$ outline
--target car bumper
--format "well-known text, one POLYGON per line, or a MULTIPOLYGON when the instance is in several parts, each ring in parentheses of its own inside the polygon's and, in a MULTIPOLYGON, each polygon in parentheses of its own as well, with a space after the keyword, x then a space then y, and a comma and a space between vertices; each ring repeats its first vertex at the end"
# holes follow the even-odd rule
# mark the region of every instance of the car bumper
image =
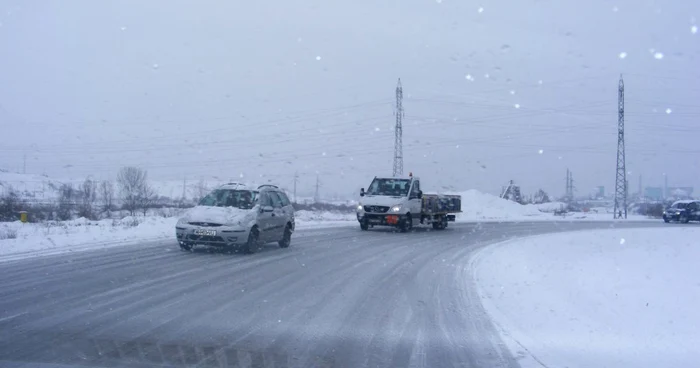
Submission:
POLYGON ((250 230, 237 227, 202 227, 186 224, 182 225, 178 224, 176 227, 176 235, 178 242, 193 245, 218 246, 222 247, 229 246, 241 245, 247 242, 250 230), (208 235, 198 234, 199 231, 215 231, 213 235, 208 235))
POLYGON ((664 220, 675 221, 679 221, 680 219, 680 215, 672 214, 664 214, 663 216, 664 220))

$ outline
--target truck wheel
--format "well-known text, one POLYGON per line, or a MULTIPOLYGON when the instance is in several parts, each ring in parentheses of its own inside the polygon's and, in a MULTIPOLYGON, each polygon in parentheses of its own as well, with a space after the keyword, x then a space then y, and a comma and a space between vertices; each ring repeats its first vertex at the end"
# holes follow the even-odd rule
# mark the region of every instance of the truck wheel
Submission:
POLYGON ((361 230, 366 231, 369 229, 369 225, 367 219, 360 221, 360 226, 361 230))
POLYGON ((412 218, 410 213, 408 213, 401 222, 399 226, 401 232, 409 232, 412 228, 413 224, 412 223, 412 218))
POLYGON ((438 220, 440 221, 434 222, 432 223, 433 229, 438 230, 442 230, 446 228, 447 226, 447 218, 444 216, 443 216, 438 220))

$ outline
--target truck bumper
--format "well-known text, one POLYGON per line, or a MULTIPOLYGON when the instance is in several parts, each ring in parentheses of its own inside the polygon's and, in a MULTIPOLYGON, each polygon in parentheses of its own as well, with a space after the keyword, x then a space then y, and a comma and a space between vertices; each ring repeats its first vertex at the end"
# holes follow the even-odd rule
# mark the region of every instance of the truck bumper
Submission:
POLYGON ((382 226, 398 226, 401 222, 402 216, 398 215, 388 214, 370 214, 366 213, 360 214, 358 212, 357 216, 358 222, 362 222, 366 221, 368 225, 375 226, 375 225, 382 226))

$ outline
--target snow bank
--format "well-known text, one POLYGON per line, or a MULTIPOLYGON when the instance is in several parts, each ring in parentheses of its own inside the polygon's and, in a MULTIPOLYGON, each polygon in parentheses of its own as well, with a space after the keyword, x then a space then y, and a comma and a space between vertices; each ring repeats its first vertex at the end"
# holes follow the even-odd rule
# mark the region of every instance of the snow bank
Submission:
POLYGON ((469 190, 467 191, 458 193, 462 198, 462 213, 458 215, 457 220, 461 222, 471 222, 483 220, 511 220, 515 219, 519 220, 535 216, 541 216, 542 214, 537 208, 530 206, 524 206, 512 201, 509 201, 493 195, 483 193, 476 190, 469 190))
MULTIPOLYGON (((596 221, 613 221, 612 211, 608 213, 602 212, 598 213, 594 212, 571 212, 564 215, 555 215, 554 211, 560 209, 563 203, 559 202, 540 204, 521 205, 515 202, 503 199, 497 196, 480 192, 476 190, 470 190, 451 194, 462 195, 462 213, 457 215, 457 222, 502 221, 568 221, 573 220, 596 221)), ((627 221, 646 221, 651 220, 644 216, 629 214, 627 221)), ((651 221, 661 221, 656 218, 651 221)))
POLYGON ((300 210, 295 212, 295 223, 298 228, 305 228, 344 225, 356 225, 353 221, 357 221, 355 213, 340 212, 322 211, 324 212, 316 211, 300 210))
POLYGON ((473 271, 479 286, 484 305, 494 319, 504 338, 523 367, 694 367, 700 359, 700 286, 696 264, 700 258, 700 228, 675 226, 659 229, 612 229, 546 235, 511 241, 488 247, 478 253, 472 261, 473 271))
MULTIPOLYGON (((178 217, 167 217, 147 216, 145 217, 126 217, 121 220, 109 220, 91 221, 83 218, 69 221, 23 224, 19 221, 8 223, 0 223, 0 261, 36 256, 78 251, 124 245, 132 245, 138 243, 166 239, 171 239, 175 242, 174 231, 178 217)), ((326 212, 297 211, 295 220, 298 229, 346 225, 355 224, 349 221, 355 220, 354 214, 326 212)))

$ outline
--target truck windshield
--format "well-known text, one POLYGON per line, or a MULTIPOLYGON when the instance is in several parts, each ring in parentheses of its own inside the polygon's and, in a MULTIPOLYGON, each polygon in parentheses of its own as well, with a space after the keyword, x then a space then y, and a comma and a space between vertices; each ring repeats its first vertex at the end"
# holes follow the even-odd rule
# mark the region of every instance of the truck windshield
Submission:
POLYGON ((217 189, 206 196, 200 201, 199 205, 203 206, 220 207, 234 207, 244 209, 251 209, 255 204, 257 192, 245 190, 217 189))
POLYGON ((409 192, 410 186, 410 180, 406 179, 374 179, 369 188, 366 194, 370 195, 391 196, 407 196, 409 192))

